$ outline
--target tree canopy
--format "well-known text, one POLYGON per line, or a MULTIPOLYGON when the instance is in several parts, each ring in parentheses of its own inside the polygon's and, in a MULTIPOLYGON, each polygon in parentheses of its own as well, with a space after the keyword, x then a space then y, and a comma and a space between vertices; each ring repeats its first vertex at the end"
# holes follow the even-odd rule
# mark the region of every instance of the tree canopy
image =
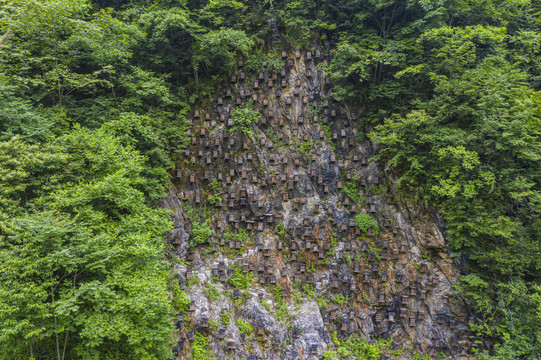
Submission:
MULTIPOLYGON (((421 0, 177 0, 2 0, 0 10, 0 359, 165 359, 170 353, 173 308, 167 300, 170 288, 163 238, 172 225, 168 213, 156 205, 165 193, 174 161, 187 142, 185 114, 229 75, 238 56, 253 55, 245 68, 256 72, 263 59, 274 65, 268 39, 268 20, 274 17, 288 46, 306 48, 321 47, 332 60, 324 70, 334 78, 333 98, 360 107, 358 126, 379 144, 378 160, 395 171, 401 194, 444 216, 448 247, 464 272, 459 290, 470 298, 479 319, 476 330, 493 345, 478 358, 525 359, 541 358, 541 222, 540 211, 541 141, 541 30, 539 2, 527 0, 445 1, 421 0)), ((251 112, 235 112, 240 119, 251 112)))

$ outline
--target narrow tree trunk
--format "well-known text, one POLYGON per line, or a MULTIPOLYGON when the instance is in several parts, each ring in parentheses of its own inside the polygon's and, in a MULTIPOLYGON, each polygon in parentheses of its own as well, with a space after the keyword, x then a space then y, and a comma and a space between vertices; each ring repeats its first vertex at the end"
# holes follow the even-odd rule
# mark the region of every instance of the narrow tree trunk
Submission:
POLYGON ((113 80, 111 76, 112 75, 109 75, 110 83, 111 81, 111 86, 112 94, 114 98, 115 105, 118 109, 118 105, 116 93, 114 86, 113 80))
POLYGON ((65 337, 63 350, 62 355, 62 360, 66 359, 65 358, 65 356, 67 345, 67 343, 69 331, 66 331, 66 335, 65 337))
POLYGON ((0 37, 0 46, 2 46, 4 42, 5 42, 11 37, 13 33, 12 33, 11 29, 8 29, 2 37, 0 37))
POLYGON ((55 64, 55 68, 57 76, 57 82, 58 92, 59 104, 62 109, 63 104, 62 103, 62 87, 60 77, 60 73, 58 60, 57 47, 56 39, 53 39, 54 43, 54 48, 55 64))
POLYGON ((59 339, 58 335, 57 326, 57 322, 56 315, 54 315, 53 318, 54 318, 55 332, 55 339, 56 345, 57 359, 60 360, 61 360, 60 353, 59 339))
POLYGON ((56 315, 54 315, 53 318, 54 318, 55 332, 55 339, 56 345, 57 359, 60 360, 61 360, 60 349, 58 333, 57 328, 57 322, 56 315))

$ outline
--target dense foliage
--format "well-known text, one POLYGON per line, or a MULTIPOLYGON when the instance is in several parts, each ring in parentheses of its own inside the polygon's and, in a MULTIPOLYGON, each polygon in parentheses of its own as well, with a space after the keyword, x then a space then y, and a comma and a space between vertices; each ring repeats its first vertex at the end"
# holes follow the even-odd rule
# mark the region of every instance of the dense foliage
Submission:
POLYGON ((62 357, 95 358, 100 355, 115 357, 121 355, 136 358, 158 358, 168 353, 168 342, 162 340, 170 338, 169 309, 166 290, 167 265, 163 259, 162 233, 170 228, 167 212, 148 206, 144 188, 153 184, 144 178, 144 157, 103 129, 93 131, 75 126, 73 130, 46 144, 28 144, 17 136, 0 143, 0 170, 5 181, 2 187, 2 226, 0 244, 1 278, 0 295, 1 357, 7 359, 62 357))
MULTIPOLYGON (((171 226, 168 214, 156 208, 168 184, 168 173, 184 144, 187 124, 184 116, 198 99, 213 98, 215 86, 231 72, 238 54, 253 54, 246 62, 247 71, 261 71, 261 60, 278 69, 280 61, 267 51, 268 19, 274 16, 285 39, 294 47, 321 46, 332 61, 325 70, 334 77, 333 98, 361 106, 360 126, 381 146, 380 160, 394 168, 402 193, 443 214, 449 246, 465 272, 460 290, 472 299, 478 319, 477 327, 491 354, 501 359, 541 357, 541 266, 539 197, 541 40, 539 3, 528 0, 446 1, 418 0, 223 0, 135 1, 111 0, 4 0, 0 2, 0 346, 0 360, 33 357, 39 359, 112 358, 165 359, 172 333, 168 292, 180 293, 169 285, 161 237, 171 226)), ((249 108, 235 113, 237 127, 249 134, 254 117, 249 108)), ((193 246, 206 241, 210 233, 203 224, 193 246)), ((358 203, 364 202, 351 184, 344 192, 358 203)), ((172 305, 185 308, 188 300, 180 296, 172 305)), ((239 277, 238 288, 250 285, 239 277)))

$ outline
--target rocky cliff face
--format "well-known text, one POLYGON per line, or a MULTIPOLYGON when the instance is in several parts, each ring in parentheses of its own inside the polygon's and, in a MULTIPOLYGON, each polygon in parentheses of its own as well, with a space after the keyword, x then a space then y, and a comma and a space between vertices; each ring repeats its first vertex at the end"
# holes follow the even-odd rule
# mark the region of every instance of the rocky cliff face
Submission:
POLYGON ((375 144, 362 140, 355 111, 330 98, 331 82, 316 65, 328 61, 317 52, 296 51, 284 55, 284 68, 278 73, 245 74, 241 63, 229 83, 218 89, 212 104, 196 112, 191 120, 192 144, 179 161, 175 185, 163 205, 174 210, 175 228, 171 237, 175 256, 183 260, 175 269, 178 280, 193 302, 188 312, 178 315, 181 320, 177 352, 180 359, 191 359, 190 345, 196 331, 209 338, 211 351, 220 359, 321 359, 325 351, 336 349, 336 338, 345 339, 354 333, 371 341, 377 338, 392 339, 392 343, 383 353, 390 358, 408 358, 417 353, 468 359, 471 348, 467 306, 455 293, 451 285, 458 280, 458 272, 448 255, 442 235, 434 220, 393 193, 392 177, 370 160, 376 151, 375 144), (230 132, 232 111, 250 101, 260 117, 250 138, 239 131, 230 132), (212 235, 205 244, 194 246, 194 230, 206 222, 212 228, 212 235), (247 288, 236 288, 233 278, 241 276, 255 279, 247 288), (240 319, 249 323, 253 330, 239 329, 240 319))

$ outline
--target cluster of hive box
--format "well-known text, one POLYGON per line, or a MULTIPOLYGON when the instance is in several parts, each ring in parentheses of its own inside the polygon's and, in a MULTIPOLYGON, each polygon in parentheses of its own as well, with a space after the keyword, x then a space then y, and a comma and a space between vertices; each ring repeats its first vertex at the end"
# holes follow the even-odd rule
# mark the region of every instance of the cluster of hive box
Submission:
MULTIPOLYGON (((178 197, 189 207, 199 209, 201 218, 212 223, 214 235, 210 243, 188 252, 186 257, 189 262, 202 257, 202 248, 222 254, 235 254, 235 261, 245 274, 251 272, 261 286, 280 285, 284 300, 291 301, 292 283, 299 283, 301 290, 310 285, 318 297, 344 296, 347 300, 345 305, 319 309, 324 323, 344 333, 359 332, 370 336, 385 335, 408 338, 413 351, 434 355, 440 352, 463 354, 470 350, 468 319, 454 317, 449 310, 449 299, 454 295, 439 288, 445 279, 431 261, 424 261, 410 253, 411 239, 405 235, 406 221, 395 218, 400 212, 398 201, 390 194, 384 175, 370 159, 374 152, 373 144, 359 141, 356 113, 330 98, 331 80, 317 65, 328 63, 319 50, 313 52, 296 50, 291 56, 283 51, 284 67, 278 72, 262 71, 255 74, 245 74, 243 61, 239 61, 237 71, 217 94, 216 101, 204 111, 196 110, 190 120, 190 143, 180 161, 177 172, 178 197), (235 108, 245 106, 249 102, 260 115, 250 138, 239 131, 230 131, 235 125, 232 118, 235 108), (355 215, 369 213, 379 224, 378 234, 369 229, 365 235, 355 224, 355 215), (226 231, 234 232, 241 228, 252 233, 255 241, 249 244, 226 239, 221 235, 226 231), (365 201, 358 205, 341 191, 351 182, 365 201), (209 205, 214 180, 220 183, 221 199, 219 204, 209 205), (431 335, 414 330, 428 322, 431 335), (205 216, 203 208, 212 208, 212 216, 205 216)), ((212 274, 227 286, 226 280, 233 275, 232 262, 216 261, 212 267, 212 274)), ((184 332, 176 353, 195 336, 193 331, 184 332)), ((311 344, 307 351, 322 356, 322 344, 311 344)), ((208 328, 208 318, 197 319, 200 332, 208 328)), ((225 340, 227 350, 234 352, 238 345, 234 340, 225 340)), ((265 336, 264 326, 254 323, 257 334, 265 336)), ((279 352, 282 339, 273 339, 272 347, 279 352)), ((226 330, 218 329, 212 336, 222 339, 226 330)), ((183 229, 190 234, 193 225, 186 221, 183 229)), ((188 268, 185 279, 193 277, 196 270, 188 268)), ((182 329, 183 315, 178 315, 177 328, 182 329)), ((240 296, 238 289, 231 289, 234 300, 240 296)), ((291 336, 298 336, 302 329, 294 328, 291 336)))

